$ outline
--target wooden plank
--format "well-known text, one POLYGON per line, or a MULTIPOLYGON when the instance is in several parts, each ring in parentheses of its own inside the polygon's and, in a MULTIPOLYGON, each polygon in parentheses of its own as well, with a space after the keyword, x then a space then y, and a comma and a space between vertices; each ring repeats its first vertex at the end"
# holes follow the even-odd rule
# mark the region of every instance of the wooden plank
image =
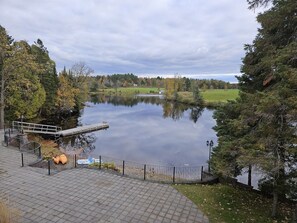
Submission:
POLYGON ((94 131, 109 128, 109 125, 105 123, 98 123, 96 124, 81 126, 75 128, 64 130, 55 133, 58 135, 63 136, 67 136, 79 134, 94 131))
POLYGON ((81 126, 74 128, 65 130, 61 130, 61 128, 56 126, 37 124, 33 123, 19 122, 14 121, 13 124, 21 129, 25 132, 35 133, 52 135, 61 136, 67 136, 79 134, 98 130, 109 128, 109 125, 106 123, 98 123, 90 125, 81 126))

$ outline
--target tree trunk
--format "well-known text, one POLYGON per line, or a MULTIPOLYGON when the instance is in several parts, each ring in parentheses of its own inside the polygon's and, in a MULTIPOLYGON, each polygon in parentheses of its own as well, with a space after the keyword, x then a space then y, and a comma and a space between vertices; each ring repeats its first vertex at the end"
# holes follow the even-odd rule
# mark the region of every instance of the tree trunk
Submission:
POLYGON ((297 223, 297 201, 295 204, 295 209, 293 215, 292 223, 297 223))
POLYGON ((272 217, 276 217, 277 212, 278 200, 278 193, 275 188, 273 191, 273 202, 272 213, 272 217))
POLYGON ((4 81, 3 74, 2 72, 1 78, 1 82, 0 97, 0 129, 3 129, 4 127, 4 107, 5 109, 4 102, 4 81))
POLYGON ((248 186, 252 186, 252 182, 251 184, 252 178, 252 167, 253 166, 249 165, 248 170, 248 186))

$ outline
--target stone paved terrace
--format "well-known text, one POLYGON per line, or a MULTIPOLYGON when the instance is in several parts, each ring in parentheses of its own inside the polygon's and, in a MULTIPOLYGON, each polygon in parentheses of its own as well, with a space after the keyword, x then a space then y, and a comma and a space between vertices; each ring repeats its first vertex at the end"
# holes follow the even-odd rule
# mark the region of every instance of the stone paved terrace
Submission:
MULTIPOLYGON (((79 222, 110 222, 114 223, 121 222, 133 223, 148 222, 208 222, 207 217, 189 200, 169 185, 165 185, 127 178, 107 173, 103 171, 87 169, 76 169, 66 170, 50 176, 46 175, 46 171, 37 171, 38 168, 26 167, 21 167, 20 155, 19 151, 0 145, 0 199, 9 202, 9 205, 17 208, 21 213, 20 222, 37 223, 53 222, 54 223, 79 222)), ((0 138, 4 135, 0 133, 0 138)))

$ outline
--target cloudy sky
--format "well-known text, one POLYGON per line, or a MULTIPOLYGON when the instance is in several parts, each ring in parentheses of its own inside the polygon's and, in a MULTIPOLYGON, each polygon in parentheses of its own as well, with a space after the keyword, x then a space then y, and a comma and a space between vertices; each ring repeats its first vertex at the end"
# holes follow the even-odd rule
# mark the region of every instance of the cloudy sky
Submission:
POLYGON ((75 62, 84 61, 95 70, 95 74, 131 73, 142 75, 165 75, 179 74, 183 76, 190 75, 194 77, 217 78, 231 81, 235 80, 234 75, 240 72, 241 59, 244 55, 243 44, 251 43, 255 36, 258 26, 256 19, 257 12, 249 10, 246 0, 145 0, 49 0, 45 1, 35 0, 0 0, 0 24, 6 28, 9 34, 17 40, 25 39, 31 44, 39 37, 48 49, 51 57, 57 64, 58 71, 65 67, 70 68, 75 62))

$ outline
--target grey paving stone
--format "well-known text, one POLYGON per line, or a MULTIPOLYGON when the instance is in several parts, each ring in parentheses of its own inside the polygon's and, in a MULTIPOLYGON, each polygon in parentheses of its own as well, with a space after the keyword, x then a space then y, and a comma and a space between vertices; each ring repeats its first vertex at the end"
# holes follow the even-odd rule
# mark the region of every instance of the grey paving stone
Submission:
MULTIPOLYGON (((48 171, 36 171, 36 169, 31 167, 20 167, 20 154, 18 150, 11 148, 7 148, 0 145, 0 168, 4 173, 0 173, 0 199, 8 200, 10 205, 18 208, 21 213, 21 222, 51 222, 55 223, 96 222, 155 222, 189 222, 204 223, 209 222, 207 218, 193 203, 170 186, 117 176, 103 171, 79 168, 75 168, 57 173, 50 176, 46 175, 48 171)), ((4 133, 0 131, 0 140, 4 133)))

